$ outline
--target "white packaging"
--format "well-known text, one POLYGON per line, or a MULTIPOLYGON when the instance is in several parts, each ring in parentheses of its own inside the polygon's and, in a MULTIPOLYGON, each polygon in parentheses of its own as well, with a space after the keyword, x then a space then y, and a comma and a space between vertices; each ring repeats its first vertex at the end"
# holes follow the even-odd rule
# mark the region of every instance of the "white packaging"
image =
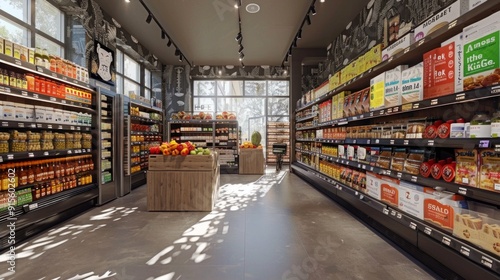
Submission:
POLYGON ((391 70, 385 72, 385 76, 384 99, 384 107, 391 107, 401 105, 401 74, 402 70, 408 69, 408 65, 400 65, 391 70))
POLYGON ((378 109, 380 109, 384 107, 385 80, 385 73, 381 73, 375 77, 370 80, 370 110, 372 111, 378 109))
POLYGON ((411 45, 414 41, 414 37, 413 32, 409 32, 409 33, 399 39, 393 43, 383 50, 382 51, 382 61, 384 61, 403 51, 403 50, 411 45))
POLYGON ((4 116, 3 113, 4 102, 2 101, 0 101, 0 115, 2 118, 3 119, 6 117, 4 116))
POLYGON ((344 145, 338 145, 338 157, 344 159, 346 158, 345 149, 344 145))
POLYGON ((470 122, 466 122, 464 127, 465 137, 466 138, 470 138, 470 122))
POLYGON ((477 7, 483 3, 484 3, 488 0, 469 0, 469 10, 471 10, 477 7))
POLYGON ((78 114, 75 112, 70 112, 70 116, 69 114, 70 120, 70 124, 73 125, 78 125, 78 114))
POLYGON ((454 44, 455 55, 454 56, 455 61, 454 66, 455 88, 455 92, 459 92, 463 91, 463 37, 462 33, 460 33, 455 36, 449 39, 441 44, 442 47, 450 44, 454 44))
POLYGON ((355 156, 355 151, 354 146, 348 145, 347 150, 347 159, 350 160, 357 160, 355 156))
POLYGON ((450 138, 465 138, 465 123, 452 123, 450 126, 450 138))
POLYGON ((32 105, 25 105, 25 120, 28 122, 34 122, 35 120, 34 106, 32 105))
POLYGON ((63 124, 65 124, 69 125, 70 123, 70 118, 71 120, 70 113, 69 111, 64 111, 63 114, 63 124))
POLYGON ((401 76, 401 102, 402 104, 420 101, 423 99, 423 62, 402 71, 401 76))
POLYGON ((46 108, 42 106, 35 105, 35 122, 45 122, 45 116, 46 108))
POLYGON ((470 125, 469 130, 470 128, 470 138, 487 138, 491 137, 491 124, 484 124, 480 125, 470 125))
POLYGON ((415 42, 424 38, 428 35, 437 30, 447 25, 454 20, 458 18, 461 14, 461 7, 465 6, 460 4, 461 1, 457 1, 440 11, 435 14, 426 20, 421 24, 414 29, 414 40, 415 42))
POLYGON ((316 137, 316 138, 321 139, 323 138, 323 131, 322 129, 320 130, 316 130, 316 135, 315 133, 316 137))
POLYGON ((3 116, 5 120, 16 120, 15 115, 15 103, 11 102, 4 101, 3 116))
POLYGON ((54 112, 54 123, 61 124, 63 124, 63 110, 57 109, 55 109, 54 112))
POLYGON ((399 201, 398 208, 406 213, 423 220, 424 218, 424 197, 425 199, 424 187, 417 185, 412 184, 402 181, 401 180, 399 187, 399 201))
POLYGON ((380 175, 370 172, 366 172, 366 194, 376 199, 381 200, 381 182, 382 180, 380 175))
POLYGON ((50 123, 54 123, 54 116, 55 112, 53 108, 47 108, 45 112, 45 122, 50 123))
POLYGON ((25 114, 26 116, 26 107, 22 104, 16 103, 14 109, 15 120, 18 121, 25 121, 26 119, 25 114))

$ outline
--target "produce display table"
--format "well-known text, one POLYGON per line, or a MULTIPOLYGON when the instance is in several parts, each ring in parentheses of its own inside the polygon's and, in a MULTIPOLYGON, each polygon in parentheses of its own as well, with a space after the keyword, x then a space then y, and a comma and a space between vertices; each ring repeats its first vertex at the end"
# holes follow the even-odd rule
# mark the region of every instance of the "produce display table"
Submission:
POLYGON ((265 161, 263 149, 257 148, 244 148, 239 150, 239 174, 246 174, 263 175, 265 168, 265 161))
POLYGON ((218 162, 217 153, 209 155, 170 156, 156 155, 149 155, 149 169, 147 173, 147 207, 148 211, 212 211, 215 203, 218 197, 218 190, 220 183, 220 174, 218 162))

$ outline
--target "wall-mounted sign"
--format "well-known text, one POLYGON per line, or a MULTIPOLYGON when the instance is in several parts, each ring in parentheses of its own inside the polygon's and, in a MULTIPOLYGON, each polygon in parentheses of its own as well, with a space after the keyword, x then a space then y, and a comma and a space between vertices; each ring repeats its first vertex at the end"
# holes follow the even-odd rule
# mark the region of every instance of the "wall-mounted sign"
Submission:
POLYGON ((114 66, 115 60, 114 51, 108 48, 99 42, 94 40, 94 50, 90 58, 90 74, 91 78, 108 83, 109 84, 114 85, 116 80, 115 65, 114 66))

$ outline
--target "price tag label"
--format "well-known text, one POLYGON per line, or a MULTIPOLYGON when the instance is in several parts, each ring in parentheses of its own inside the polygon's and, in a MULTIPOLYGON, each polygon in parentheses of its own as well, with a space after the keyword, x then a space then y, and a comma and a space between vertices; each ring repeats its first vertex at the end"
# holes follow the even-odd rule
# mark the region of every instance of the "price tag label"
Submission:
POLYGON ((348 161, 346 161, 346 165, 349 165, 351 163, 348 161))
POLYGON ((31 158, 35 157, 34 156, 34 154, 32 153, 28 153, 28 157, 31 158))
POLYGON ((338 185, 338 189, 341 190, 343 189, 342 186, 338 185))
POLYGON ((496 87, 492 87, 490 93, 491 94, 495 94, 500 93, 500 87, 498 86, 494 86, 496 87))
POLYGON ((486 266, 490 268, 492 268, 493 264, 493 260, 485 256, 482 256, 481 259, 481 263, 486 266))
POLYGON ((371 144, 371 140, 370 139, 366 139, 368 140, 366 141, 368 145, 371 144))
POLYGON ((388 114, 392 113, 392 108, 388 108, 386 112, 388 114))
POLYGON ((394 113, 399 112, 399 107, 394 107, 393 110, 394 113))
POLYGON ((385 111, 384 109, 379 111, 379 115, 384 115, 385 111))
POLYGON ((366 165, 362 165, 362 169, 366 169, 366 165))
POLYGON ((386 215, 390 214, 389 213, 389 211, 386 207, 384 210, 383 208, 383 213, 386 215))
POLYGON ((456 98, 456 101, 464 100, 465 98, 465 93, 459 93, 461 94, 457 94, 455 100, 456 98))
POLYGON ((448 30, 456 26, 457 22, 457 19, 453 20, 455 21, 450 22, 448 26, 448 30))
POLYGON ((359 192, 357 191, 355 191, 355 196, 358 196, 359 194, 359 192))
POLYGON ((375 139, 375 144, 379 144, 380 140, 379 139, 375 139))
POLYGON ((4 162, 3 161, 3 157, 1 155, 0 157, 0 163, 4 162))
POLYGON ((467 189, 463 187, 459 187, 458 192, 460 194, 466 196, 467 194, 467 189))
POLYGON ((403 145, 409 145, 409 140, 404 140, 403 145))
POLYGON ((359 164, 358 163, 357 168, 361 168, 361 164, 359 164))
POLYGON ((411 182, 417 182, 417 176, 411 176, 411 180, 410 178, 411 182))
POLYGON ((36 124, 37 129, 38 128, 42 128, 43 125, 41 124, 36 124))
POLYGON ((63 129, 62 125, 58 125, 58 128, 56 129, 61 129, 59 130, 63 129))
POLYGON ((451 239, 445 236, 443 236, 442 241, 442 243, 448 246, 452 245, 451 244, 451 239))
POLYGON ((394 57, 392 57, 388 59, 388 63, 392 62, 392 61, 394 57))
POLYGON ((7 157, 8 160, 13 160, 14 159, 14 155, 12 154, 8 154, 7 157))
POLYGON ((399 219, 402 219, 402 214, 401 213, 397 213, 396 217, 399 219))
POLYGON ((67 151, 68 154, 72 154, 72 151, 70 150, 67 151))
POLYGON ((27 97, 28 96, 28 92, 24 91, 21 91, 21 95, 27 97))
POLYGON ((428 141, 427 145, 430 146, 434 146, 434 140, 428 140, 428 141))
POLYGON ((394 145, 395 141, 396 140, 391 139, 390 141, 390 145, 394 145))
POLYGON ((372 117, 374 116, 374 112, 370 112, 369 116, 372 117))
POLYGON ((466 256, 469 256, 470 254, 470 249, 464 246, 461 246, 460 250, 460 254, 461 253, 466 256))
POLYGON ((413 105, 413 109, 419 109, 419 107, 420 103, 414 103, 413 105))
POLYGON ((48 129, 52 129, 52 125, 48 124, 47 127, 48 129))
POLYGON ((390 170, 385 170, 385 174, 389 176, 392 176, 392 171, 390 170))
POLYGON ((425 43, 425 38, 421 39, 418 43, 418 46, 420 46, 425 43))
POLYGON ((370 171, 373 171, 374 169, 374 167, 372 165, 370 168, 370 171))
POLYGON ((33 99, 34 98, 38 99, 39 98, 38 94, 34 93, 33 95, 33 99))
POLYGON ((75 130, 75 127, 74 126, 70 126, 70 130, 75 130))
POLYGON ((409 52, 410 48, 411 47, 407 47, 403 52, 405 54, 409 52))
POLYGON ((2 122, 2 127, 8 127, 9 125, 9 123, 7 122, 2 122))
POLYGON ((41 73, 44 73, 44 71, 43 67, 37 66, 37 71, 41 73))
POLYGON ((62 104, 66 104, 67 103, 66 100, 61 100, 61 101, 62 104))
POLYGON ((438 105, 438 99, 432 99, 431 101, 431 105, 438 105))
POLYGON ((424 233, 428 234, 426 235, 431 235, 432 231, 432 229, 428 227, 425 227, 424 229, 424 233))
POLYGON ((31 128, 36 128, 36 124, 32 123, 30 125, 31 128))
POLYGON ((391 216, 396 216, 396 212, 397 213, 395 210, 391 210, 390 212, 391 216))
POLYGON ((57 99, 53 97, 48 98, 50 99, 48 100, 53 101, 55 102, 57 99))
POLYGON ((51 75, 53 76, 51 77, 58 78, 57 73, 52 73, 51 75))
POLYGON ((32 203, 34 204, 30 204, 28 208, 29 210, 30 211, 34 210, 38 208, 38 203, 32 203))
POLYGON ((410 223, 409 227, 414 230, 416 230, 417 226, 417 224, 413 222, 410 222, 410 223))
POLYGON ((400 172, 397 173, 397 178, 401 179, 402 175, 402 173, 400 172))
POLYGON ((358 120, 358 116, 354 116, 353 118, 352 116, 352 120, 358 120))
POLYGON ((15 64, 19 66, 22 66, 22 62, 20 60, 16 59, 15 60, 15 64))
POLYGON ((20 128, 24 128, 24 126, 25 128, 24 123, 18 123, 18 127, 20 128))
POLYGON ((44 156, 48 156, 49 154, 48 150, 47 152, 46 150, 43 154, 44 156))

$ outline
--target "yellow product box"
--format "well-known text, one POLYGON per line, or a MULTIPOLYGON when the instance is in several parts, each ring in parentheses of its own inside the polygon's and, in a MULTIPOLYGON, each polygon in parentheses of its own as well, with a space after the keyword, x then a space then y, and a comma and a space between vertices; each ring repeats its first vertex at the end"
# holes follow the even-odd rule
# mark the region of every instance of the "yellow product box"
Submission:
POLYGON ((385 99, 384 100, 385 86, 385 73, 382 73, 377 76, 371 79, 370 82, 370 111, 376 110, 384 107, 385 99))
POLYGON ((332 119, 337 119, 338 117, 337 118, 338 102, 338 95, 334 95, 332 98, 332 104, 331 108, 332 110, 331 115, 332 119))
POLYGON ((357 76, 361 74, 365 71, 365 57, 366 56, 362 55, 357 59, 356 68, 356 76, 357 76))
POLYGON ((483 189, 499 192, 500 190, 500 152, 496 152, 495 149, 481 149, 480 152, 480 162, 481 164, 479 170, 479 187, 483 189))
POLYGON ((4 39, 0 37, 0 54, 3 54, 4 52, 4 39))
POLYGON ((383 44, 378 44, 369 50, 365 55, 365 71, 370 69, 382 62, 382 50, 383 44))
POLYGON ((337 99, 338 104, 337 113, 337 118, 343 118, 344 116, 344 109, 345 97, 351 92, 347 91, 343 91, 338 94, 337 93, 338 101, 337 99))
POLYGON ((456 168, 455 183, 469 186, 474 187, 478 187, 478 169, 479 155, 478 150, 474 149, 471 150, 467 149, 456 149, 455 152, 456 164, 456 168))
POLYGON ((356 73, 357 69, 356 71, 357 65, 356 67, 357 63, 357 60, 355 60, 351 62, 348 67, 349 67, 349 76, 348 80, 351 80, 357 76, 356 73))
POLYGON ((329 91, 336 89, 341 84, 340 79, 340 71, 338 71, 331 76, 329 80, 329 91))
POLYGON ((35 53, 35 49, 31 48, 29 48, 28 51, 28 62, 32 64, 35 64, 35 60, 34 57, 35 53))
POLYGON ((21 59, 22 47, 21 45, 14 43, 13 44, 13 57, 17 59, 21 59))
POLYGON ((4 54, 8 56, 13 56, 13 43, 10 41, 6 39, 4 41, 4 54))

